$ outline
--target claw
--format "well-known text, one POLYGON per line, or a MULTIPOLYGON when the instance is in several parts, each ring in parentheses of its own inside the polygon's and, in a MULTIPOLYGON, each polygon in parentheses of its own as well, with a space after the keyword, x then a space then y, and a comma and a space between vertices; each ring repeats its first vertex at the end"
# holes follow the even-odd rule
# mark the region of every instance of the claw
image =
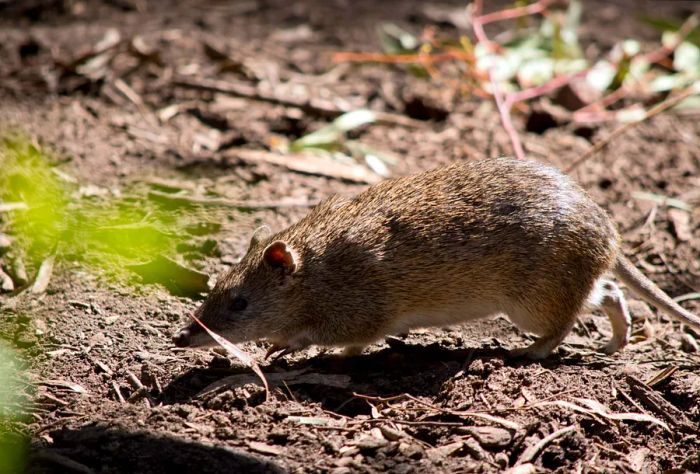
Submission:
POLYGON ((265 357, 265 361, 273 355, 272 361, 275 361, 284 356, 292 353, 297 351, 291 347, 274 344, 267 350, 265 357), (273 356, 276 352, 277 354, 273 356))

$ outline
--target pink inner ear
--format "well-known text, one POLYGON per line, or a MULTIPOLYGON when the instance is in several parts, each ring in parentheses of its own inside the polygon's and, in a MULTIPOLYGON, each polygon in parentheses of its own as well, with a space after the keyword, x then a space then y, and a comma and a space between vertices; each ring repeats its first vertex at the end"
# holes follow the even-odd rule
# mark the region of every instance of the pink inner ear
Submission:
POLYGON ((284 267, 287 263, 287 253, 282 244, 273 245, 269 247, 265 253, 264 257, 267 264, 273 267, 284 267))

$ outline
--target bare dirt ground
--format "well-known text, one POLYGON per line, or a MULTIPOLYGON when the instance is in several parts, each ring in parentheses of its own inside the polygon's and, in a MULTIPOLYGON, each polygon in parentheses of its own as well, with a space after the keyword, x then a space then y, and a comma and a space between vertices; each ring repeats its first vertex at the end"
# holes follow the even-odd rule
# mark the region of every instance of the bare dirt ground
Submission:
MULTIPOLYGON (((699 337, 630 297, 635 320, 633 344, 611 358, 594 352, 610 333, 603 315, 584 316, 557 354, 540 363, 508 359, 505 352, 528 341, 503 318, 459 328, 428 330, 373 346, 366 354, 344 361, 315 349, 264 366, 274 386, 269 401, 246 369, 216 352, 175 350, 169 338, 199 302, 172 295, 161 286, 114 282, 73 262, 59 263, 45 295, 1 299, 0 334, 16 343, 30 364, 30 379, 36 383, 34 417, 18 431, 28 435, 31 455, 28 472, 162 473, 183 472, 496 472, 531 462, 537 469, 564 472, 700 472, 700 356, 683 344, 684 333, 699 337), (669 426, 614 414, 650 415, 669 426)), ((323 1, 156 2, 108 1, 0 2, 0 119, 7 128, 20 128, 65 158, 58 168, 86 184, 115 189, 149 176, 216 185, 230 198, 269 202, 290 197, 314 201, 338 192, 352 195, 365 184, 293 172, 273 164, 250 161, 241 149, 266 150, 275 140, 294 139, 327 123, 329 118, 314 107, 294 107, 183 86, 183 79, 202 78, 246 84, 275 84, 297 101, 342 99, 355 108, 364 106, 413 118, 410 126, 379 123, 358 131, 363 142, 401 157, 391 174, 401 175, 454 161, 510 154, 510 146, 494 108, 454 93, 446 85, 413 77, 398 67, 334 65, 329 54, 340 50, 377 50, 375 26, 390 20, 418 33, 429 22, 419 2, 323 1), (76 61, 111 29, 119 30, 118 53, 106 69, 94 64, 93 77, 75 73, 76 61)), ((621 230, 627 255, 672 297, 700 291, 700 122, 697 117, 670 114, 644 123, 577 170, 574 177, 611 213, 621 230), (631 197, 636 190, 676 197, 695 207, 683 228, 668 206, 631 197)), ((628 36, 656 42, 659 33, 642 26, 629 12, 636 8, 682 20, 693 2, 590 2, 585 2, 582 41, 591 48, 603 49, 628 36)), ((216 276, 245 252, 251 230, 261 221, 279 229, 304 215, 304 207, 254 211, 229 210, 218 215, 225 227, 216 237, 222 254, 204 259, 202 270, 216 276)), ((554 126, 540 134, 525 131, 526 117, 514 116, 529 157, 563 167, 615 126, 598 125, 588 130, 554 126)), ((268 346, 263 342, 243 346, 260 359, 268 346)), ((700 301, 683 302, 689 310, 700 313, 700 301)))

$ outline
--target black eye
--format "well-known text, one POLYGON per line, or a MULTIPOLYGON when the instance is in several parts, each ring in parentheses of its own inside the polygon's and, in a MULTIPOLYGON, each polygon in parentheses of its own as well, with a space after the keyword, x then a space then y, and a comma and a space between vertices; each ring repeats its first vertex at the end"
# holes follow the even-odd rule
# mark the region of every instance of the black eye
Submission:
POLYGON ((240 311, 244 310, 247 306, 247 300, 239 296, 233 299, 231 304, 232 310, 236 311, 240 311))

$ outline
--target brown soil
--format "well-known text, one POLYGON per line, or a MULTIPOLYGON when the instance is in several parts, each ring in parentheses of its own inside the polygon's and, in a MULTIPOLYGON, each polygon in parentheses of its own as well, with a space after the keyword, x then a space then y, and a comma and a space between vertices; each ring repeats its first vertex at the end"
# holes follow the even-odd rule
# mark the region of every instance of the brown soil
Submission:
MULTIPOLYGON (((266 373, 306 370, 273 389, 269 401, 253 379, 200 395, 210 383, 248 370, 214 352, 175 350, 168 338, 198 301, 172 296, 162 287, 111 283, 75 264, 60 264, 45 295, 3 299, 1 332, 18 344, 31 363, 31 378, 37 383, 35 416, 25 430, 31 436, 30 472, 497 472, 529 459, 538 469, 571 472, 700 470, 700 356, 682 350, 683 329, 630 296, 635 315, 633 344, 610 358, 594 352, 610 333, 603 315, 585 316, 556 355, 536 364, 507 358, 506 351, 528 341, 503 318, 459 328, 419 331, 372 347, 365 355, 343 361, 315 349, 265 366, 266 373), (581 398, 594 399, 612 413, 641 413, 661 419, 670 429, 646 421, 618 420, 575 410, 560 401, 585 406, 581 398), (552 433, 574 426, 530 456, 529 449, 552 433), (676 369, 651 388, 634 380, 647 381, 664 369, 676 369), (80 394, 54 381, 75 382, 86 390, 80 394), (35 331, 37 319, 47 324, 42 335, 35 331), (145 385, 139 392, 129 380, 135 377, 145 385)), ((291 140, 328 122, 326 118, 308 111, 177 86, 174 77, 189 72, 203 78, 255 83, 261 77, 299 84, 303 98, 342 97, 353 104, 411 116, 422 124, 417 128, 379 123, 358 132, 363 142, 402 157, 392 172, 399 175, 454 161, 510 154, 510 145, 493 108, 451 93, 447 85, 418 79, 399 68, 374 65, 334 68, 328 53, 341 50, 377 50, 375 25, 390 20, 418 33, 428 23, 419 2, 332 1, 150 2, 135 0, 82 2, 66 1, 0 2, 0 118, 6 126, 21 128, 69 159, 60 168, 87 184, 118 187, 147 176, 192 180, 225 178, 236 198, 266 201, 289 197, 319 199, 336 192, 355 193, 364 185, 290 172, 269 164, 251 164, 236 156, 239 148, 264 149, 277 135, 291 140), (109 28, 117 28, 124 40, 140 35, 157 54, 149 62, 127 53, 117 55, 106 76, 93 82, 59 67, 98 42, 109 28), (117 76, 132 88, 149 111, 187 102, 183 113, 150 126, 135 104, 113 85, 117 76), (215 151, 192 148, 197 136, 218 130, 225 144, 215 151), (237 62, 226 70, 201 45, 220 44, 237 62)), ((580 168, 574 175, 619 223, 627 254, 672 297, 700 290, 700 121, 691 116, 662 115, 638 127, 580 168), (666 207, 631 197, 636 190, 676 197, 692 205, 688 236, 676 229, 666 207)), ((581 39, 595 52, 629 36, 653 42, 659 34, 639 24, 630 11, 639 8, 682 20, 694 2, 628 2, 587 1, 581 39)), ((305 210, 297 208, 229 214, 220 242, 223 257, 207 259, 204 270, 215 276, 241 255, 256 221, 279 228, 299 218, 305 210)), ((515 116, 528 156, 563 167, 591 145, 571 127, 554 127, 541 134, 525 132, 525 117, 515 116)), ((583 132, 597 140, 615 126, 610 123, 583 132)), ((265 342, 243 345, 258 358, 265 354, 265 342)), ((682 303, 697 314, 700 301, 682 303)))

